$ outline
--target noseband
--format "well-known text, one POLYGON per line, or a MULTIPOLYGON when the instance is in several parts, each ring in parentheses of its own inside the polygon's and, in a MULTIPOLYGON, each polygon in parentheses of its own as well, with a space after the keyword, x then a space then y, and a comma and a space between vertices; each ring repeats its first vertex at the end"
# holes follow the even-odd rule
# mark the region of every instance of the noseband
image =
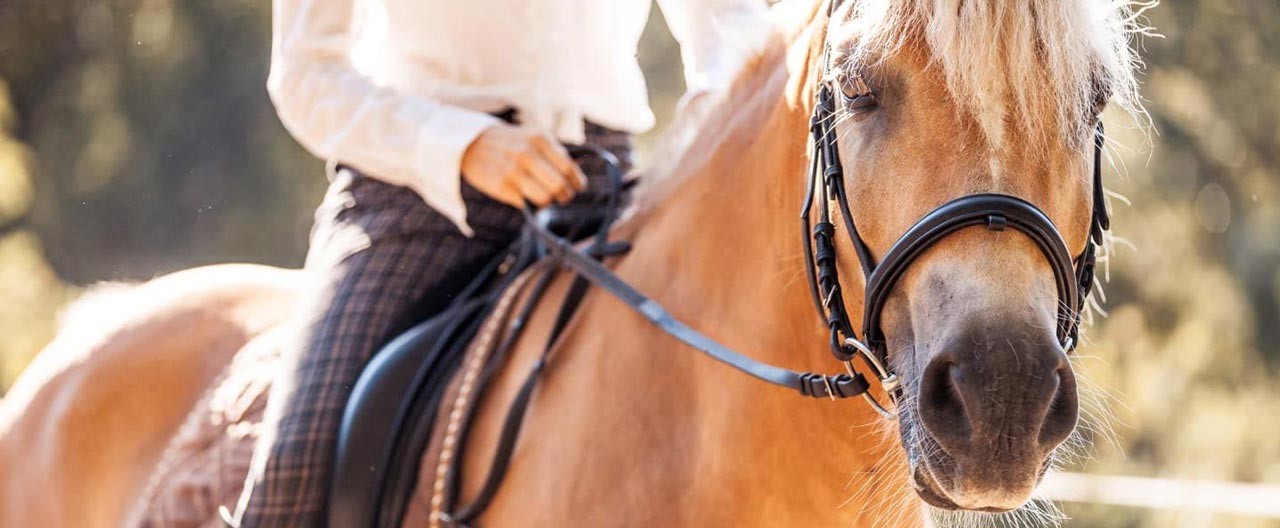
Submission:
MULTIPOLYGON (((1057 339, 1068 353, 1076 346, 1083 307, 1093 286, 1097 247, 1110 224, 1102 183, 1101 161, 1104 131, 1100 120, 1094 138, 1093 183, 1093 205, 1090 232, 1084 251, 1073 259, 1059 230, 1041 209, 1022 199, 1006 194, 978 194, 961 197, 943 204, 921 218, 894 243, 878 263, 857 230, 845 188, 845 177, 833 124, 836 110, 835 91, 824 81, 818 91, 810 123, 812 147, 806 194, 801 214, 808 277, 815 306, 829 328, 831 353, 853 373, 852 358, 861 357, 894 400, 900 391, 900 382, 889 366, 886 338, 880 324, 883 309, 898 280, 927 249, 966 227, 984 226, 990 231, 1018 230, 1030 238, 1039 248, 1053 269, 1058 296, 1057 339), (863 324, 861 338, 855 331, 843 299, 834 235, 835 225, 829 216, 833 206, 838 208, 864 275, 865 285, 863 324), (810 221, 813 209, 820 211, 817 223, 810 221)), ((880 412, 887 416, 891 413, 868 393, 862 395, 880 412)))

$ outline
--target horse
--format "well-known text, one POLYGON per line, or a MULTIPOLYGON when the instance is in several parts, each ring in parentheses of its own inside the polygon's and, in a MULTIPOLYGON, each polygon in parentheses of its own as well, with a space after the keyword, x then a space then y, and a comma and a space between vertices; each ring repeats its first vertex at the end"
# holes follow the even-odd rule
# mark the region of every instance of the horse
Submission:
MULTIPOLYGON (((1045 473, 1075 444, 1082 396, 1060 328, 1079 311, 1062 299, 1058 269, 1038 242, 994 216, 982 225, 957 229, 914 255, 876 310, 894 386, 870 388, 870 398, 893 407, 891 414, 853 400, 802 399, 688 350, 625 303, 596 287, 589 290, 542 362, 544 342, 556 326, 555 306, 538 306, 474 411, 458 480, 463 500, 480 495, 510 406, 531 368, 544 368, 504 479, 480 521, 491 526, 789 526, 793 525, 924 526, 930 517, 960 524, 1001 516, 1052 521, 1053 514, 1031 497, 1045 473)), ((796 242, 797 205, 857 226, 831 238, 842 291, 857 292, 869 286, 857 257, 883 258, 920 219, 955 200, 984 192, 1013 197, 1039 211, 1078 266, 1096 236, 1100 194, 1089 174, 1102 145, 1094 130, 1107 104, 1140 113, 1131 36, 1138 29, 1134 7, 1115 1, 795 0, 774 7, 776 30, 734 82, 665 152, 610 238, 631 242, 628 256, 607 260, 611 272, 714 340, 757 361, 818 373, 840 365, 825 353, 834 330, 814 315, 805 252, 796 242), (837 182, 853 207, 810 206, 805 180, 821 144, 844 163, 837 182), (834 106, 815 139, 810 132, 823 89, 834 106)), ((236 368, 231 358, 278 348, 306 282, 302 272, 238 265, 184 271, 137 286, 97 294, 74 309, 58 335, 15 385, 0 409, 0 449, 4 453, 0 524, 7 526, 113 526, 125 522, 166 460, 166 448, 236 368)), ((420 483, 404 526, 442 526, 434 482, 450 429, 443 428, 422 457, 420 483)), ((853 327, 864 323, 868 299, 850 294, 841 299, 853 327)), ((566 295, 575 277, 565 272, 549 284, 546 299, 566 295)), ((832 296, 823 288, 818 310, 831 310, 832 296)))

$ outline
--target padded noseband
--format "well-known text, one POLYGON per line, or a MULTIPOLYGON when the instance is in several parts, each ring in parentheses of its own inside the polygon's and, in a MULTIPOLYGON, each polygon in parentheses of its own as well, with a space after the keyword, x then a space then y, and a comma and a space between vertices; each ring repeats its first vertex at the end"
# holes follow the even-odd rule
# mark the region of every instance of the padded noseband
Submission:
POLYGON ((880 327, 880 318, 884 305, 897 282, 914 261, 929 248, 951 235, 965 228, 985 225, 989 231, 1004 231, 1010 228, 1025 234, 1039 247, 1053 269, 1060 307, 1057 334, 1060 342, 1065 343, 1071 336, 1074 307, 1078 305, 1079 290, 1073 262, 1065 243, 1053 223, 1040 209, 1020 198, 1001 194, 978 194, 956 199, 935 209, 912 226, 892 247, 868 278, 864 332, 865 341, 874 348, 883 349, 885 338, 880 327))

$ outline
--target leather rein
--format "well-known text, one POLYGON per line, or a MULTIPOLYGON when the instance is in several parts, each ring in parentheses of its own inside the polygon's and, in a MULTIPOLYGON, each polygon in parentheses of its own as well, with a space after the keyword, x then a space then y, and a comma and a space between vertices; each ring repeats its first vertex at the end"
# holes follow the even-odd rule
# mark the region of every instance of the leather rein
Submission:
MULTIPOLYGON (((795 391, 802 396, 835 400, 861 396, 887 419, 894 414, 868 392, 871 384, 852 364, 860 356, 892 400, 897 400, 902 388, 888 361, 886 337, 880 327, 881 313, 897 281, 924 251, 963 228, 982 226, 995 233, 1011 229, 1022 232, 1038 246, 1053 270, 1059 303, 1057 338, 1069 353, 1077 343, 1082 310, 1093 285, 1097 248, 1110 224, 1102 183, 1101 161, 1104 132, 1100 121, 1094 137, 1093 204, 1090 232, 1084 251, 1073 258, 1057 227, 1040 208, 1022 199, 1006 194, 973 194, 944 203, 920 219, 877 261, 858 232, 845 189, 845 177, 833 124, 837 110, 836 91, 825 81, 818 90, 810 123, 811 149, 805 197, 800 216, 810 288, 816 308, 830 332, 829 347, 834 357, 845 365, 845 372, 834 375, 796 371, 762 362, 731 349, 677 319, 659 303, 640 292, 601 263, 602 258, 627 252, 631 248, 627 242, 610 242, 607 237, 614 214, 612 210, 592 241, 582 249, 547 229, 529 205, 523 209, 526 228, 524 258, 547 263, 501 345, 496 356, 505 359, 525 326, 526 320, 559 270, 569 270, 575 277, 566 294, 540 358, 534 364, 509 407, 488 474, 477 497, 466 505, 458 505, 465 441, 456 442, 459 452, 452 458, 445 488, 444 509, 438 520, 451 526, 471 526, 490 505, 507 471, 534 390, 552 356, 551 351, 591 285, 614 296, 659 329, 688 346, 754 378, 795 391), (838 210, 864 275, 866 287, 861 335, 853 328, 839 279, 832 210, 838 210), (810 216, 814 209, 820 212, 816 224, 810 216)), ((601 148, 578 148, 603 160, 614 186, 610 207, 616 208, 623 183, 616 157, 601 148)), ((497 366, 487 366, 484 386, 497 366)))

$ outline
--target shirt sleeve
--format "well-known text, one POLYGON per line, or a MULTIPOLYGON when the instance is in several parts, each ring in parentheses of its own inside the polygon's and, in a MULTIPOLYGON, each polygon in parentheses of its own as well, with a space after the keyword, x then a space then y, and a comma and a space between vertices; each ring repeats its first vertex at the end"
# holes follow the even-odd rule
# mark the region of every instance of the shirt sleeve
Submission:
POLYGON ((350 59, 354 38, 354 0, 274 0, 272 54, 267 88, 281 121, 300 144, 319 157, 351 165, 373 178, 412 189, 431 206, 452 220, 467 236, 471 235, 461 194, 460 167, 463 152, 482 131, 498 121, 495 117, 379 86, 355 68, 350 59))
POLYGON ((758 52, 773 26, 767 15, 766 0, 657 0, 673 36, 680 44, 687 89, 690 94, 717 90, 728 86, 748 59, 758 52))

